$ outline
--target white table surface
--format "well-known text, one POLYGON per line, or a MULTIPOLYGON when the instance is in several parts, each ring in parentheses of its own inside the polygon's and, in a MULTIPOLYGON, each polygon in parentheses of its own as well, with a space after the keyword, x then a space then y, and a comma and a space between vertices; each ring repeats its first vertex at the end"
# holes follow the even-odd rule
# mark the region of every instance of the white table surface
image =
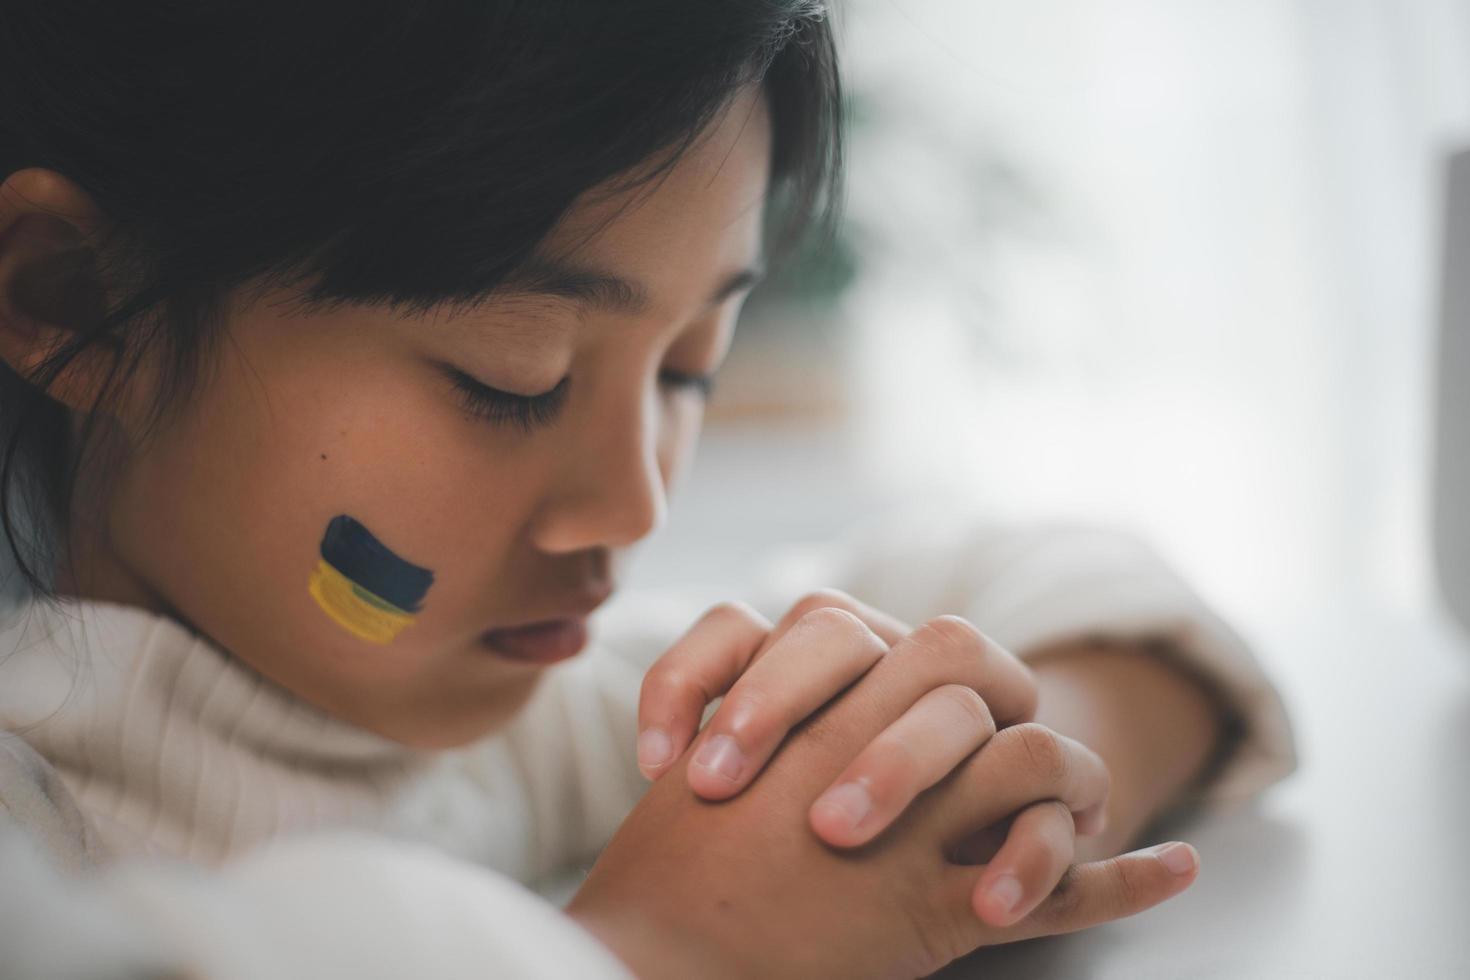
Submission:
POLYGON ((1253 636, 1283 692, 1298 735, 1300 770, 1242 809, 1220 814, 1201 814, 1159 830, 1156 840, 1187 839, 1201 854, 1200 876, 1186 892, 1143 913, 1080 932, 983 949, 935 975, 944 978, 1139 980, 1174 978, 1470 978, 1470 643, 1453 624, 1436 617, 1415 618, 1358 612, 1312 617, 1253 636))

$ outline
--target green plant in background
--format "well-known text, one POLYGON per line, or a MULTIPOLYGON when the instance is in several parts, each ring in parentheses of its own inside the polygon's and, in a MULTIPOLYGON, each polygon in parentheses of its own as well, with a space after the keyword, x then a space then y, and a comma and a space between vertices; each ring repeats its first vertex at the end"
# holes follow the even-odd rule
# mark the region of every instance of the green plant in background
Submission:
MULTIPOLYGON (((1048 335, 1012 302, 1014 276, 1024 285, 1038 263, 1068 247, 1073 230, 1056 210, 1043 176, 1028 164, 1023 141, 1005 117, 982 99, 959 104, 892 77, 876 77, 855 85, 850 78, 844 101, 846 193, 830 235, 810 233, 768 270, 767 280, 747 300, 734 352, 749 352, 768 383, 781 371, 778 362, 795 358, 832 367, 851 353, 850 333, 871 311, 844 302, 859 284, 889 296, 901 294, 915 299, 913 315, 891 315, 875 329, 913 333, 961 327, 965 349, 988 368, 1023 362, 1031 348, 1044 349, 1048 335)), ((777 194, 767 204, 767 255, 776 255, 773 238, 784 226, 792 202, 777 194)))
MULTIPOLYGON (((779 265, 771 268, 766 279, 748 300, 746 320, 787 319, 777 313, 800 313, 808 317, 832 311, 859 274, 861 263, 855 226, 842 219, 830 238, 808 233, 779 265)), ((842 108, 844 123, 850 136, 856 128, 865 124, 872 114, 867 99, 849 92, 844 94, 842 108)), ((769 204, 766 228, 775 229, 783 226, 791 205, 786 195, 776 195, 769 204)), ((765 245, 769 254, 774 243, 769 233, 765 245)))

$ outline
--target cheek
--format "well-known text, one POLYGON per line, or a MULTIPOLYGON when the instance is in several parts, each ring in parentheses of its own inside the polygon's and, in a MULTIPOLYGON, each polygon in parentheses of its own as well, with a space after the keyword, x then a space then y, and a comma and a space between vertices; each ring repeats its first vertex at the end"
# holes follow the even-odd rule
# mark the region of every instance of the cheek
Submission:
POLYGON ((353 684, 427 684, 431 674, 493 619, 498 576, 531 499, 528 459, 498 458, 483 429, 464 419, 448 396, 397 361, 335 358, 330 366, 301 357, 269 374, 257 366, 255 381, 226 366, 191 422, 167 434, 138 466, 116 511, 117 536, 150 586, 189 621, 278 682, 322 701, 353 696, 353 684), (402 561, 433 574, 412 623, 384 644, 368 643, 327 612, 319 598, 351 601, 351 585, 322 574, 324 534, 338 520, 333 567, 379 569, 392 566, 370 556, 374 541, 402 561))

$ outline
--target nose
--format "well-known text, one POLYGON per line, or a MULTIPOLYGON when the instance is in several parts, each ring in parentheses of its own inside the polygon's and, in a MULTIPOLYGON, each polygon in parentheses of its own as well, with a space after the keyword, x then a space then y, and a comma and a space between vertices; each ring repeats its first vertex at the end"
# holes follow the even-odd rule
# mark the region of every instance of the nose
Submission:
POLYGON ((638 406, 625 412, 582 415, 576 435, 569 439, 550 492, 535 521, 532 534, 536 546, 547 553, 561 553, 601 547, 613 548, 630 545, 648 536, 665 522, 667 511, 666 484, 659 457, 658 407, 655 398, 641 397, 638 406))

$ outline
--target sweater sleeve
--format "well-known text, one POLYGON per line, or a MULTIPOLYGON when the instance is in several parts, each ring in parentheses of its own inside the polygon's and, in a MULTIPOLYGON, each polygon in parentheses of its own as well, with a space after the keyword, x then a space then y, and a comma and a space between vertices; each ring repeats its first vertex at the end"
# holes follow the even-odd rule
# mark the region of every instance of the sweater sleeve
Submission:
POLYGON ((131 858, 86 874, 63 873, 19 826, 0 816, 0 945, 5 951, 3 975, 122 980, 175 977, 197 980, 274 980, 281 977, 399 978, 409 976, 546 978, 579 977, 632 980, 631 972, 589 933, 517 883, 429 848, 375 835, 347 831, 293 837, 209 870, 181 863, 131 858))
POLYGON ((1132 639, 1202 682, 1222 712, 1227 731, 1216 757, 1178 803, 1228 807, 1251 798, 1293 773, 1298 765, 1296 740, 1280 691, 1248 645, 1139 537, 1115 528, 1072 522, 995 523, 963 510, 931 509, 887 512, 854 525, 833 542, 789 547, 773 555, 764 578, 765 592, 753 604, 769 615, 777 614, 805 592, 824 585, 840 589, 913 625, 945 612, 962 616, 1025 662, 1052 645, 1075 639, 1132 639))

